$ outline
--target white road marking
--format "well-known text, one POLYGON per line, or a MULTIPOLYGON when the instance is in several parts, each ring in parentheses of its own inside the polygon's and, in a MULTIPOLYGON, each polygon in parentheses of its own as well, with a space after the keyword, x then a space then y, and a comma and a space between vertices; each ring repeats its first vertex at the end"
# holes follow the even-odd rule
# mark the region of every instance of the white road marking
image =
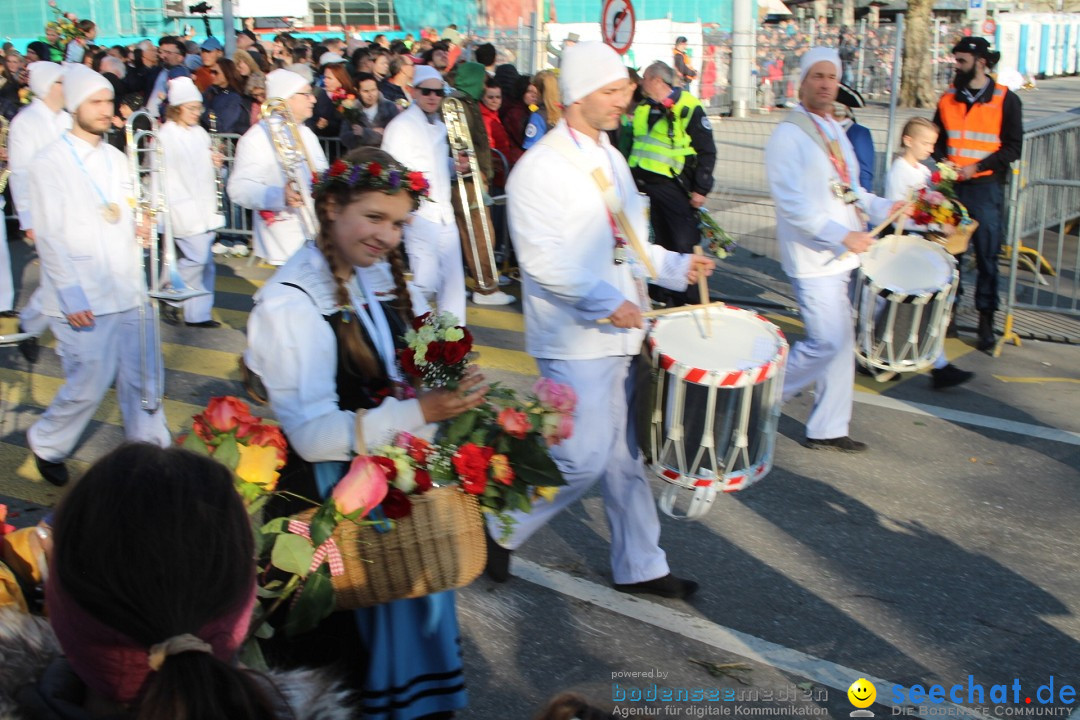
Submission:
POLYGON ((895 398, 863 392, 855 392, 854 397, 855 402, 917 415, 934 417, 944 420, 1022 435, 1028 437, 1076 445, 1080 445, 1080 433, 974 413, 901 400, 895 398))
MULTIPOLYGON (((910 703, 897 706, 887 700, 892 695, 888 690, 896 683, 825 660, 712 622, 704 618, 616 591, 610 588, 515 556, 510 569, 515 577, 606 610, 710 646, 806 679, 823 686, 846 693, 851 684, 860 678, 868 679, 878 690, 877 704, 889 707, 913 707, 910 703)), ((982 714, 961 705, 942 703, 934 708, 955 708, 949 715, 985 718, 982 714)))

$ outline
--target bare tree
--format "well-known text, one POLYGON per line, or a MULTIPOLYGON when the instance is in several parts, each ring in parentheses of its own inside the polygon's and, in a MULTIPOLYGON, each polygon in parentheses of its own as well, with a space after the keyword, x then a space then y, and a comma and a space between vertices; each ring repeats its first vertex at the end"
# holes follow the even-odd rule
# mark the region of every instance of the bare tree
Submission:
POLYGON ((933 0, 908 0, 905 18, 905 26, 901 83, 899 103, 903 107, 925 108, 934 106, 937 100, 932 75, 933 62, 932 51, 932 12, 933 0))

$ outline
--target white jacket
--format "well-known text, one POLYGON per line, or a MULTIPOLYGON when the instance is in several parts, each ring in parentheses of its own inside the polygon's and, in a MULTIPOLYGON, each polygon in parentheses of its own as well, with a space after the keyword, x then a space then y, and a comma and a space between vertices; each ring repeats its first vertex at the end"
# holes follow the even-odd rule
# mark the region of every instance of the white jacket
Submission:
POLYGON ((436 224, 446 225, 454 222, 454 212, 451 200, 451 161, 446 127, 440 118, 431 123, 421 109, 414 103, 390 122, 385 129, 381 148, 410 170, 423 172, 430 185, 429 197, 422 200, 416 215, 436 224))
MULTIPOLYGON (((521 158, 511 173, 506 187, 511 236, 522 273, 527 352, 535 357, 549 359, 590 359, 639 353, 645 331, 598 324, 596 320, 608 316, 625 301, 641 302, 631 263, 614 264, 614 238, 605 202, 594 180, 558 149, 556 136, 574 142, 563 120, 521 158)), ((577 148, 589 166, 602 168, 610 182, 613 171, 627 218, 642 241, 647 243, 648 233, 645 202, 638 193, 627 163, 601 132, 599 144, 576 132, 577 148)), ((660 277, 657 282, 672 289, 685 289, 690 258, 655 245, 647 245, 650 258, 660 277)))
MULTIPOLYGON (((268 392, 271 406, 291 446, 308 462, 349 460, 353 452, 355 413, 339 409, 336 385, 338 350, 336 338, 327 318, 337 311, 336 286, 322 253, 309 243, 299 250, 254 296, 255 306, 247 322, 248 347, 243 356, 247 366, 261 378, 268 392)), ((400 401, 388 397, 377 408, 367 411, 363 417, 363 435, 369 448, 391 441, 397 432, 406 431, 416 434, 426 427, 418 399, 400 401)))
POLYGON ((173 121, 168 121, 161 128, 158 136, 164 151, 165 164, 164 175, 172 233, 177 237, 188 237, 224 227, 225 217, 217 212, 215 169, 212 160, 211 140, 208 133, 200 126, 185 127, 173 121))
POLYGON ((96 316, 121 312, 137 307, 144 299, 141 263, 142 249, 137 245, 131 203, 134 198, 125 155, 102 139, 95 147, 67 132, 36 156, 30 172, 30 191, 37 250, 42 266, 40 289, 42 312, 54 318, 91 309, 96 316), (107 223, 102 214, 101 191, 105 200, 118 206, 121 216, 117 224, 107 223))
MULTIPOLYGON (((829 157, 816 141, 801 128, 789 122, 780 122, 768 141, 765 154, 767 177, 775 208, 782 267, 787 275, 792 278, 826 276, 848 272, 859 265, 858 256, 846 251, 843 240, 847 233, 864 229, 853 208, 835 196, 832 185, 839 177, 829 157)), ((892 202, 860 190, 857 183, 859 171, 857 159, 845 132, 835 120, 811 116, 817 121, 825 123, 824 131, 840 143, 861 206, 875 224, 886 218, 892 202)), ((805 112, 801 107, 792 112, 805 112)))
MULTIPOLYGON (((297 212, 285 205, 286 175, 278 162, 265 119, 251 127, 237 143, 234 162, 226 190, 231 200, 241 206, 255 211, 253 219, 255 254, 273 265, 281 265, 305 243, 304 233, 297 212), (269 226, 258 211, 273 211, 277 214, 269 226)), ((311 195, 311 173, 327 170, 328 162, 316 136, 309 128, 300 124, 299 131, 314 168, 307 168, 307 161, 301 161, 298 173, 304 195, 311 195)))
POLYGON ((31 162, 36 154, 72 127, 72 118, 64 109, 54 114, 42 100, 35 98, 28 106, 16 114, 10 124, 8 142, 8 166, 12 172, 9 181, 13 200, 22 230, 33 230, 30 196, 30 174, 31 162))

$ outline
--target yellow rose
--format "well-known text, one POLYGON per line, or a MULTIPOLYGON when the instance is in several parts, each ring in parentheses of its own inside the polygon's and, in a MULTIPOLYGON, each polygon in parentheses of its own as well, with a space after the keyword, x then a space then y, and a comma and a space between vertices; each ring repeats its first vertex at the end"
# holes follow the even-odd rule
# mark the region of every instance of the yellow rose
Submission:
POLYGON ((274 492, 279 475, 278 469, 279 463, 278 452, 276 448, 267 446, 249 446, 241 445, 238 447, 239 453, 239 460, 235 472, 242 481, 256 485, 268 492, 274 492))
POLYGON ((538 486, 534 488, 536 497, 541 498, 551 503, 559 491, 559 487, 555 486, 538 486))

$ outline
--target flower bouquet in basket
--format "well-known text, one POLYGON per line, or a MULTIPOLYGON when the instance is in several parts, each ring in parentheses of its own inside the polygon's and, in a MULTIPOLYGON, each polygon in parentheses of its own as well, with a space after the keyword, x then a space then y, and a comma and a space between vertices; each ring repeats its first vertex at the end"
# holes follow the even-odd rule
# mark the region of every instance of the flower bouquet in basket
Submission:
MULTIPOLYGON (((330 498, 321 504, 310 500, 314 512, 307 523, 290 517, 264 518, 268 503, 277 493, 277 480, 286 460, 287 441, 279 428, 253 416, 247 403, 231 396, 212 398, 204 411, 194 416, 190 433, 180 438, 181 447, 214 458, 233 471, 235 487, 247 507, 255 535, 259 603, 255 609, 250 627, 255 638, 270 638, 275 631, 268 621, 282 606, 287 609, 283 630, 289 635, 313 628, 335 608, 331 577, 341 565, 340 551, 331 537, 342 523, 371 524, 362 519, 381 502, 386 492, 386 481, 368 458, 357 458, 330 498)), ((245 661, 260 666, 261 656, 254 641, 245 645, 245 661)))
POLYGON ((712 254, 719 259, 724 259, 731 254, 736 246, 734 238, 722 228, 705 208, 699 208, 699 228, 707 249, 712 254))
POLYGON ((958 177, 956 170, 944 163, 938 163, 937 168, 931 175, 930 185, 918 190, 914 199, 914 206, 912 220, 916 224, 928 227, 936 225, 947 239, 945 244, 948 251, 953 254, 959 254, 966 250, 969 240, 977 225, 970 217, 966 208, 957 198, 955 183, 958 177))
MULTIPOLYGON (((408 454, 424 482, 435 486, 458 485, 465 493, 475 496, 481 508, 500 517, 504 538, 512 531, 512 519, 508 513, 515 510, 529 511, 537 498, 550 499, 565 482, 549 451, 550 447, 570 437, 572 433, 576 396, 571 388, 542 377, 522 401, 512 389, 495 384, 489 390, 484 404, 442 424, 432 444, 413 437, 407 440, 408 454)), ((453 315, 445 313, 437 317, 429 314, 417 319, 413 331, 405 335, 409 347, 401 352, 402 369, 430 387, 455 389, 464 377, 472 350, 472 339, 467 329, 457 325, 453 315)))

